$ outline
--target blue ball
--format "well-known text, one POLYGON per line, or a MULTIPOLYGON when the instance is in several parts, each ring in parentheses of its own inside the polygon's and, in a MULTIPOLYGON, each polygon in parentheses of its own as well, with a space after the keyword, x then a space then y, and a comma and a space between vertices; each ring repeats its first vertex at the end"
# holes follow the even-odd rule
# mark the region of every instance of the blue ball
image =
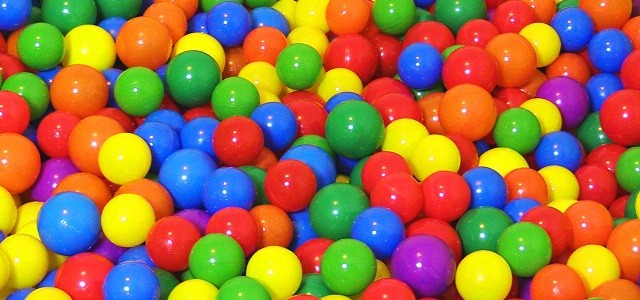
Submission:
POLYGON ((160 295, 160 283, 154 271, 146 265, 135 262, 127 262, 115 266, 107 275, 103 285, 103 295, 105 300, 114 299, 159 299, 160 295))
POLYGON ((463 175, 463 177, 467 183, 471 192, 471 200, 469 209, 472 209, 482 207, 492 207, 502 209, 506 203, 507 195, 506 185, 502 176, 495 170, 485 167, 477 167, 467 171, 463 175))
POLYGON ((62 68, 61 66, 57 66, 52 69, 48 70, 38 71, 37 74, 50 88, 51 82, 52 84, 53 79, 62 68))
POLYGON ((238 3, 230 1, 221 2, 212 7, 207 16, 206 25, 208 34, 214 37, 224 47, 235 47, 241 45, 245 38, 251 30, 252 27, 250 14, 244 6, 238 3))
POLYGON ((513 222, 520 222, 521 218, 530 210, 536 207, 542 205, 537 201, 530 198, 519 198, 513 200, 505 205, 503 211, 510 217, 513 222))
POLYGON ((558 34, 561 41, 563 52, 576 52, 585 48, 588 44, 595 32, 595 26, 593 21, 589 15, 581 9, 576 7, 571 7, 560 11, 552 18, 550 25, 558 34))
POLYGON ((100 213, 96 205, 90 198, 83 194, 76 192, 63 192, 49 198, 44 204, 40 210, 37 222, 37 228, 41 239, 44 245, 49 249, 58 254, 69 256, 84 252, 88 250, 95 244, 99 237, 100 231, 100 213))
POLYGON ((250 13, 252 24, 252 29, 260 27, 267 26, 275 28, 282 32, 286 36, 289 34, 291 29, 287 20, 282 13, 275 9, 270 7, 259 7, 254 9, 250 13))
POLYGON ((482 155, 485 152, 491 149, 491 147, 486 141, 482 140, 479 140, 474 142, 474 146, 476 147, 478 155, 482 155))
POLYGON ((31 0, 0 0, 0 30, 13 31, 18 29, 26 24, 29 18, 31 13, 31 9, 32 5, 31 0))
POLYGON ((107 106, 109 107, 120 108, 115 100, 114 93, 115 83, 117 79, 123 71, 119 69, 115 68, 109 68, 104 70, 103 69, 102 73, 106 80, 109 90, 109 98, 107 106))
POLYGON ((174 152, 181 149, 181 143, 179 134, 167 124, 158 122, 145 122, 135 129, 134 133, 145 141, 148 145, 152 155, 152 159, 151 172, 157 173, 165 159, 174 152))
POLYGON ((308 209, 304 209, 297 212, 289 213, 293 226, 294 232, 292 240, 288 248, 295 250, 304 243, 314 238, 317 238, 318 236, 311 224, 310 217, 308 209))
POLYGON ((351 100, 364 100, 361 95, 358 94, 353 92, 340 92, 331 97, 327 101, 325 105, 325 110, 326 108, 327 112, 331 112, 337 105, 343 102, 351 100))
POLYGON ((358 163, 361 160, 357 159, 352 159, 338 154, 337 159, 337 169, 339 174, 348 175, 350 175, 353 169, 358 163))
POLYGON ((250 176, 239 168, 229 167, 223 167, 214 171, 207 180, 202 191, 205 210, 212 215, 224 208, 231 207, 238 207, 246 210, 250 210, 256 198, 256 191, 252 180, 250 176))
POLYGON ((203 208, 202 190, 207 179, 216 168, 216 164, 210 156, 204 152, 196 149, 182 149, 173 153, 163 162, 158 175, 158 180, 169 192, 174 200, 174 204, 177 210, 181 210, 191 208, 203 208))
POLYGON ((156 73, 163 83, 165 88, 165 92, 167 90, 166 77, 167 70, 168 68, 168 64, 163 64, 155 70, 156 73))
POLYGON ((210 117, 198 117, 186 123, 180 132, 180 138, 183 149, 198 149, 210 155, 214 160, 218 160, 213 150, 213 140, 212 142, 213 133, 219 124, 220 122, 214 118, 210 117))
POLYGON ((313 171, 316 177, 318 190, 325 186, 326 186, 335 182, 337 175, 336 165, 331 156, 319 147, 311 145, 300 145, 291 148, 281 156, 281 160, 291 159, 300 161, 308 165, 313 171))
POLYGON ((588 47, 588 53, 590 61, 599 70, 606 73, 618 73, 625 59, 633 50, 633 45, 629 38, 621 30, 615 29, 605 29, 595 34, 590 41, 588 47))
POLYGON ((207 33, 206 21, 207 17, 207 13, 202 12, 196 14, 189 20, 188 24, 187 33, 207 33))
POLYGON ((186 121, 183 116, 179 113, 175 111, 167 109, 160 109, 155 111, 150 114, 145 118, 145 122, 159 122, 164 123, 168 125, 178 132, 180 132, 182 128, 186 123, 186 121))
POLYGON ((1 242, 7 237, 5 233, 2 231, 0 231, 0 242, 1 242))
POLYGON ((564 167, 574 172, 581 166, 584 158, 583 147, 577 137, 565 131, 555 131, 542 136, 540 142, 534 152, 535 161, 538 168, 542 168, 547 166, 556 165, 564 167))
POLYGON ((262 130, 264 137, 265 146, 269 149, 275 152, 279 152, 287 149, 294 141, 298 130, 296 117, 289 107, 282 103, 276 102, 272 102, 259 105, 252 113, 250 117, 262 130))
POLYGON ((8 295, 9 296, 5 299, 8 300, 24 300, 31 292, 35 290, 34 288, 24 288, 15 291, 8 295))
POLYGON ((372 250, 377 259, 386 260, 390 258, 397 247, 405 236, 405 230, 403 222, 397 214, 388 208, 378 207, 371 207, 361 212, 354 221, 351 230, 351 237, 364 243, 372 250))
POLYGON ((623 84, 621 80, 617 75, 608 73, 601 73, 593 76, 586 82, 585 87, 589 97, 591 111, 596 112, 600 110, 605 101, 611 94, 624 88, 623 84))
POLYGON ((51 271, 47 273, 47 274, 40 282, 37 286, 38 288, 43 287, 54 287, 54 283, 55 277, 57 273, 58 269, 55 269, 51 271))
POLYGON ((112 36, 114 40, 116 39, 122 27, 127 21, 127 20, 121 17, 112 17, 106 18, 99 22, 98 26, 105 30, 106 31, 112 36))
POLYGON ((414 0, 414 4, 418 7, 420 8, 427 9, 433 5, 436 1, 437 0, 414 0))
POLYGON ((410 45, 401 51, 397 62, 398 74, 401 80, 411 89, 424 90, 432 87, 440 81, 443 64, 443 60, 439 51, 432 45, 425 43, 418 42, 410 45))
POLYGON ((141 263, 151 268, 156 268, 156 266, 149 257, 148 252, 145 245, 141 245, 134 247, 130 248, 121 255, 118 260, 116 264, 121 264, 129 262, 134 262, 141 263))

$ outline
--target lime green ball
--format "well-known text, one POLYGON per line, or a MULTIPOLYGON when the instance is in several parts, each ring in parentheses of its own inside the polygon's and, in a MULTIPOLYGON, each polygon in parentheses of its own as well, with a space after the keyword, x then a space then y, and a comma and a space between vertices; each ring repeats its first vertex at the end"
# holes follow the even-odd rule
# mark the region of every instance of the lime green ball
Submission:
POLYGON ((42 9, 42 13, 43 21, 57 27, 63 34, 67 34, 72 29, 81 25, 90 24, 95 24, 97 19, 97 8, 94 0, 75 0, 71 1, 67 0, 47 0, 43 2, 42 9))
POLYGON ((378 0, 373 3, 372 13, 373 19, 378 28, 384 33, 391 35, 402 35, 413 25, 416 18, 416 7, 413 0, 378 0))
POLYGON ((364 189, 362 182, 362 170, 364 166, 364 165, 370 157, 371 156, 367 156, 367 157, 361 159, 353 168, 350 174, 349 181, 349 183, 361 189, 364 189))
POLYGON ((298 43, 285 47, 278 56, 276 63, 276 71, 278 76, 285 86, 295 90, 304 90, 312 87, 321 74, 322 70, 322 59, 319 53, 312 47, 306 44, 298 43))
POLYGON ((541 138, 541 128, 538 120, 534 114, 523 108, 510 108, 500 114, 493 129, 493 135, 497 145, 500 147, 504 147, 512 149, 523 155, 530 153, 536 148, 541 138))
POLYGON ((466 0, 462 1, 458 0, 437 0, 434 5, 434 14, 435 20, 442 23, 456 34, 462 25, 473 19, 482 19, 486 17, 487 8, 484 0, 466 0))
POLYGON ((189 256, 189 269, 194 278, 208 281, 219 288, 226 282, 231 279, 242 274, 245 269, 245 257, 241 247, 235 239, 225 234, 213 233, 203 237, 195 243, 189 256))
POLYGON ((103 19, 104 18, 117 17, 121 17, 125 19, 130 19, 136 16, 139 12, 142 4, 142 0, 95 0, 99 11, 103 19))
POLYGON ((243 78, 233 76, 235 77, 229 77, 221 81, 215 88, 212 95, 211 100, 212 107, 214 112, 220 121, 232 116, 242 116, 249 117, 251 114, 259 104, 260 100, 259 94, 257 88, 249 81, 243 78))
POLYGON ((35 23, 26 27, 19 36, 17 45, 19 57, 26 66, 38 70, 48 70, 57 66, 62 60, 65 49, 64 37, 58 28, 50 24, 44 23, 35 23))
POLYGON ((377 110, 370 104, 364 101, 349 100, 338 104, 328 115, 325 128, 327 141, 333 150, 340 155, 353 159, 359 159, 365 157, 374 153, 381 144, 384 136, 384 124, 382 118, 377 110))
POLYGON ((50 103, 50 96, 47 84, 38 76, 32 73, 26 72, 21 72, 11 76, 5 80, 2 86, 2 90, 6 90, 14 92, 22 96, 26 101, 30 109, 30 120, 32 121, 37 119, 44 115, 50 103))
POLYGON ((164 89, 162 81, 155 72, 145 67, 133 67, 126 70, 120 75, 116 81, 114 89, 114 96, 117 103, 124 112, 133 116, 145 116, 158 109, 162 101, 164 94, 164 89))
POLYGON ((343 239, 335 242, 329 246, 323 255, 321 261, 321 272, 322 278, 328 287, 337 294, 346 295, 356 295, 363 292, 370 283, 374 280, 376 273, 376 260, 373 252, 366 244, 354 239, 343 239))
POLYGON ((640 189, 640 147, 631 147, 624 152, 619 158, 616 164, 615 174, 618 182, 623 189, 630 193, 640 189))
POLYGON ((174 101, 183 106, 190 108, 203 105, 210 101, 214 89, 221 80, 221 74, 215 60, 209 55, 203 52, 195 50, 190 50, 179 54, 170 61, 167 68, 166 77, 166 81, 169 93, 174 101))
POLYGON ((276 3, 278 1, 276 0, 245 0, 245 4, 250 7, 252 8, 261 7, 270 7, 276 3))
POLYGON ((235 2, 239 4, 243 4, 243 0, 200 0, 200 6, 202 10, 206 13, 208 13, 211 9, 214 6, 219 3, 224 2, 230 1, 235 2))
POLYGON ((505 229, 498 239, 497 248, 498 253, 507 261, 514 275, 521 277, 530 277, 536 274, 540 269, 548 264, 551 258, 552 252, 551 240, 546 231, 536 224, 525 222, 521 222, 512 225, 505 229))
POLYGON ((239 276, 230 279, 221 286, 218 293, 216 300, 271 300, 269 291, 257 280, 244 276, 239 276))

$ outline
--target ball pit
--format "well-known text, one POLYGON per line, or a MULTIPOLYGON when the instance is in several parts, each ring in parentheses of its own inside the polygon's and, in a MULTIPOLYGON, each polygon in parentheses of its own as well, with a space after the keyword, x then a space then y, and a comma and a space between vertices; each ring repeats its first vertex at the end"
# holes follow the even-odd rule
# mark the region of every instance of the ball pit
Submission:
POLYGON ((640 200, 640 149, 639 2, 627 0, 137 0, 0 0, 0 299, 272 299, 276 300, 479 299, 567 299, 640 297, 640 200))

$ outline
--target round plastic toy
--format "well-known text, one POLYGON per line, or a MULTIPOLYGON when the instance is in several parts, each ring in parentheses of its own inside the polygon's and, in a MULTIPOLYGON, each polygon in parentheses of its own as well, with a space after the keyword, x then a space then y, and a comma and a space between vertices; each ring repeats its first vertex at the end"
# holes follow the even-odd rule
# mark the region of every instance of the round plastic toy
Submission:
POLYGON ((401 297, 401 299, 414 300, 416 299, 414 293, 410 287, 405 283, 400 280, 393 278, 384 278, 375 281, 370 285, 367 288, 362 295, 362 300, 379 300, 386 299, 392 297, 401 297))
POLYGON ((403 118, 401 119, 395 120, 386 126, 385 131, 385 135, 383 139, 381 147, 383 151, 387 151, 396 153, 408 160, 418 142, 424 138, 429 134, 425 126, 421 123, 412 119, 403 118))
POLYGON ((54 77, 51 83, 50 88, 51 103, 57 111, 66 111, 74 114, 82 118, 95 114, 101 109, 106 106, 109 96, 109 92, 106 80, 99 71, 91 67, 83 65, 72 65, 61 69, 54 77))
POLYGON ((81 25, 88 24, 95 24, 97 17, 97 8, 94 1, 82 0, 73 2, 57 0, 52 0, 42 4, 42 17, 43 21, 58 27, 63 34, 67 34, 71 30, 81 25))
POLYGON ((524 1, 506 1, 499 4, 495 9, 491 21, 501 33, 518 33, 521 29, 530 24, 536 22, 536 17, 533 8, 524 1))
POLYGON ((12 31, 18 29, 28 22, 31 11, 31 1, 25 0, 9 1, 11 0, 3 0, 0 4, 2 14, 4 17, 0 23, 0 29, 5 30, 10 30, 12 31))
POLYGON ((319 77, 322 70, 322 60, 318 52, 312 47, 306 44, 299 43, 297 44, 292 44, 284 48, 279 54, 275 65, 278 76, 287 87, 298 90, 303 90, 311 87, 319 77))
POLYGON ((115 84, 114 96, 120 108, 125 112, 134 116, 144 116, 148 115, 160 107, 164 94, 163 83, 156 73, 145 67, 133 67, 124 71, 118 78, 115 84))
POLYGON ((581 166, 584 158, 583 150, 581 143, 576 137, 565 131, 558 131, 556 132, 548 133, 541 138, 540 143, 534 152, 536 165, 540 168, 553 165, 562 166, 574 172, 581 166))
POLYGON ((495 299, 502 299, 506 298, 510 290, 512 282, 512 274, 508 263, 499 255, 493 252, 485 250, 481 250, 468 254, 460 263, 456 271, 455 282, 457 289, 461 296, 467 299, 484 299, 488 297, 495 299))
POLYGON ((503 33, 496 36, 489 41, 485 49, 493 56, 498 65, 498 74, 497 85, 503 87, 518 87, 527 83, 533 76, 536 69, 537 61, 535 50, 526 38, 516 33, 503 33))
MULTIPOLYGON (((450 29, 442 23, 435 21, 423 21, 417 23, 410 27, 401 42, 404 49, 412 44, 420 42, 429 44, 435 47, 439 52, 443 52, 456 43, 454 35, 450 29)), ((444 59, 447 55, 442 55, 444 59)))
POLYGON ((597 245, 585 245, 575 250, 568 258, 567 265, 577 272, 582 277, 588 293, 589 292, 604 282, 620 278, 620 266, 614 254, 608 249, 603 246, 597 245))
POLYGON ((295 212, 304 209, 308 206, 316 192, 316 179, 312 169, 302 162, 294 160, 286 160, 277 163, 268 170, 264 181, 265 194, 270 203, 279 207, 288 212, 295 212))
POLYGON ((484 167, 476 167, 464 173, 463 177, 467 184, 471 192, 470 208, 487 207, 494 207, 500 209, 504 208, 507 198, 507 190, 505 182, 502 176, 496 171, 490 168, 484 167))
POLYGON ((445 87, 449 89, 457 85, 467 83, 474 84, 483 88, 489 92, 493 91, 497 83, 497 65, 492 56, 485 50, 479 47, 461 47, 450 54, 444 62, 442 73, 442 79, 445 87))
POLYGON ((153 18, 145 16, 140 16, 132 19, 126 22, 122 27, 115 41, 116 51, 119 59, 128 67, 141 66, 154 70, 164 64, 170 57, 173 45, 170 33, 166 26, 157 20, 153 18))
POLYGON ((261 233, 259 239, 258 248, 262 248, 270 246, 286 247, 291 244, 293 237, 293 230, 294 230, 291 218, 285 211, 273 205, 260 205, 253 208, 249 211, 253 217, 258 227, 258 231, 261 233))
POLYGON ((96 205, 99 211, 102 211, 107 202, 112 198, 113 194, 109 187, 102 178, 90 173, 84 172, 76 172, 78 173, 71 174, 63 178, 51 192, 51 197, 63 192, 78 192, 90 198, 96 205))
POLYGON ((369 206, 369 201, 365 193, 355 186, 343 183, 333 183, 319 190, 314 197, 309 207, 311 222, 313 227, 319 236, 330 238, 335 240, 349 237, 351 232, 352 225, 357 216, 369 206))
POLYGON ((640 174, 636 166, 636 165, 640 163, 640 147, 632 147, 622 153, 618 160, 616 164, 615 172, 616 178, 621 187, 630 193, 639 189, 640 187, 638 183, 637 179, 640 174))
POLYGON ((46 83, 39 77, 33 73, 25 72, 20 72, 5 79, 2 85, 2 90, 13 92, 23 97, 29 106, 30 112, 30 120, 35 120, 43 116, 50 102, 50 94, 46 83))
POLYGON ((232 116, 222 121, 216 128, 213 135, 213 148, 214 152, 220 161, 230 166, 235 166, 250 165, 256 160, 264 145, 264 139, 262 131, 258 125, 252 120, 243 116, 232 116))
POLYGON ((167 271, 176 272, 184 271, 188 266, 189 254, 193 246, 200 238, 200 233, 196 226, 190 222, 180 217, 171 216, 157 221, 151 229, 146 240, 146 245, 149 256, 155 265, 167 271))
POLYGON ((206 224, 205 233, 220 233, 228 235, 235 239, 242 248, 244 253, 247 257, 253 253, 257 248, 260 236, 256 222, 252 215, 247 210, 237 207, 228 207, 220 210, 213 215, 206 224))
POLYGON ((10 288, 17 289, 25 288, 34 286, 44 278, 47 272, 49 265, 49 256, 45 247, 37 238, 24 234, 15 234, 7 237, 0 243, 0 250, 5 255, 6 261, 5 267, 8 267, 9 272, 8 277, 5 282, 5 286, 10 288))
POLYGON ((589 58, 594 67, 603 72, 608 73, 615 73, 619 72, 624 60, 633 50, 633 45, 629 39, 621 30, 615 29, 606 29, 595 34, 589 42, 588 51, 589 58))
POLYGON ((379 180, 371 192, 370 201, 372 206, 376 206, 388 208, 395 212, 401 219, 406 224, 412 221, 422 211, 423 195, 420 189, 420 185, 411 174, 403 173, 395 173, 386 176, 379 180))
POLYGON ((336 106, 329 115, 326 122, 327 141, 336 152, 349 158, 359 159, 371 154, 381 145, 384 134, 383 122, 378 112, 369 104, 363 101, 347 101, 336 106))
POLYGON ((168 297, 169 300, 194 299, 215 299, 218 293, 218 288, 212 284, 207 281, 199 279, 188 279, 178 284, 170 293, 168 297))
POLYGON ((379 55, 373 44, 368 39, 361 35, 357 34, 350 34, 348 35, 342 35, 337 37, 330 42, 324 56, 324 67, 328 70, 336 68, 346 68, 355 72, 363 83, 369 82, 372 78, 377 68, 379 55))
POLYGON ((340 0, 329 0, 326 9, 326 22, 331 32, 337 35, 360 33, 368 24, 372 8, 366 1, 360 0, 356 1, 340 0))
POLYGON ((103 292, 102 287, 109 272, 114 266, 109 260, 97 254, 91 253, 80 253, 69 258, 61 265, 57 272, 54 283, 54 287, 58 288, 64 291, 73 298, 80 297, 92 298, 93 299, 103 297, 103 292))
POLYGON ((460 153, 455 143, 445 136, 433 134, 422 139, 416 146, 414 151, 409 158, 410 165, 416 178, 421 181, 430 175, 438 171, 458 171, 460 164, 460 153))
POLYGON ((27 129, 30 119, 30 110, 29 105, 24 98, 16 93, 9 91, 0 91, 0 127, 4 128, 0 130, 0 133, 6 133, 10 132, 14 133, 21 134, 27 129))
POLYGON ((631 146, 640 143, 640 133, 637 129, 637 120, 635 117, 640 111, 640 106, 636 104, 640 96, 640 91, 629 89, 623 89, 613 93, 607 97, 600 110, 600 120, 604 134, 615 143, 624 146, 631 146))
POLYGON ((548 264, 552 256, 552 251, 551 242, 549 236, 540 226, 531 223, 524 222, 511 225, 501 234, 498 240, 497 253, 501 255, 508 263, 514 275, 521 277, 530 277, 536 274, 540 269, 548 264))
POLYGON ((217 67, 216 61, 210 56, 205 53, 199 51, 189 50, 181 53, 177 55, 170 61, 167 69, 166 80, 168 90, 174 100, 179 104, 189 108, 203 105, 209 102, 215 86, 221 81, 221 76, 217 67))
POLYGON ((449 89, 444 95, 440 102, 438 110, 442 127, 447 134, 458 134, 467 137, 473 141, 479 140, 491 132, 496 120, 497 113, 493 98, 487 91, 477 85, 469 84, 462 84, 449 89))
POLYGON ((141 138, 134 134, 128 133, 118 133, 106 139, 99 151, 98 159, 101 173, 110 181, 121 185, 146 176, 151 165, 151 152, 146 142, 141 138))
POLYGON ((286 150, 293 142, 296 137, 297 129, 297 125, 295 116, 289 107, 281 103, 264 103, 266 104, 259 105, 252 113, 250 117, 260 126, 265 138, 265 146, 271 150, 276 152, 286 150))
POLYGON ((348 92, 361 93, 363 89, 363 83, 355 72, 346 68, 335 68, 327 71, 321 78, 321 79, 317 85, 317 95, 325 102, 335 95, 342 92, 348 92))
POLYGON ((493 130, 493 136, 498 146, 510 148, 524 155, 533 151, 538 145, 541 135, 541 131, 539 122, 533 113, 523 108, 510 108, 499 115, 493 130))
POLYGON ((23 136, 15 133, 0 133, 0 161, 2 161, 2 168, 0 168, 0 185, 13 194, 18 194, 23 192, 35 183, 41 170, 40 155, 35 145, 30 140, 23 136))
POLYGON ((588 96, 584 87, 577 80, 567 77, 562 76, 550 78, 544 81, 537 91, 536 97, 546 99, 556 104, 562 116, 562 127, 564 130, 577 128, 587 115, 589 108, 589 103, 588 96))
POLYGON ((398 74, 401 80, 409 87, 413 89, 427 89, 432 87, 440 81, 442 74, 443 60, 438 50, 432 45, 425 43, 414 43, 403 49, 398 59, 398 74))
POLYGON ((104 282, 103 291, 105 299, 151 299, 155 297, 159 297, 160 291, 160 283, 153 270, 144 264, 132 262, 119 264, 109 271, 104 282))
POLYGON ((221 81, 214 89, 211 98, 212 107, 219 120, 224 120, 230 117, 239 115, 248 117, 259 104, 259 96, 258 91, 254 85, 249 81, 241 77, 229 77, 221 81))
POLYGON ((224 47, 234 47, 242 44, 242 42, 251 29, 251 18, 249 13, 246 8, 239 4, 234 2, 228 2, 224 1, 212 7, 212 8, 208 13, 206 22, 208 34, 212 35, 224 47))
POLYGON ((225 300, 244 299, 267 300, 271 299, 269 292, 264 285, 257 280, 244 276, 239 276, 231 279, 226 282, 220 288, 216 299, 225 300))
POLYGON ((201 189, 205 210, 212 215, 221 209, 228 207, 239 207, 247 210, 251 208, 254 202, 256 193, 251 178, 244 172, 238 168, 230 167, 224 167, 214 170, 206 181, 201 189))
POLYGON ((335 242, 330 246, 326 250, 322 257, 321 268, 321 275, 323 280, 331 290, 335 293, 343 295, 355 295, 363 292, 366 288, 374 279, 376 272, 376 265, 374 253, 367 245, 359 241, 352 239, 343 239, 335 242))
POLYGON ((53 68, 61 62, 65 51, 64 37, 58 28, 48 23, 37 23, 25 27, 18 39, 18 53, 23 63, 29 67, 39 70, 48 70, 53 68))
POLYGON ((449 171, 441 171, 433 173, 429 176, 420 184, 424 198, 424 204, 423 211, 427 217, 437 218, 449 222, 454 221, 461 217, 468 209, 471 199, 471 193, 467 183, 462 176, 457 173, 449 171))
POLYGON ((582 9, 590 15, 594 22, 596 31, 601 31, 607 28, 621 28, 630 17, 632 9, 632 3, 628 3, 627 1, 603 0, 598 0, 594 1, 580 1, 579 6, 582 9))
POLYGON ((286 248, 275 246, 270 246, 258 250, 249 260, 247 265, 246 276, 261 282, 270 294, 272 299, 285 299, 293 295, 300 285, 302 278, 302 268, 298 259, 295 254, 286 248))
POLYGON ((570 299, 574 300, 583 299, 586 297, 587 293, 585 285, 579 274, 570 267, 564 264, 551 264, 539 270, 533 278, 530 289, 532 298, 549 299, 570 299))
POLYGON ((414 1, 408 0, 383 0, 374 2, 372 9, 372 17, 376 26, 384 33, 391 35, 400 35, 405 33, 413 24, 416 14, 416 7, 414 1))
POLYGON ((209 234, 197 241, 191 250, 189 257, 189 269, 194 278, 205 280, 216 286, 220 286, 230 279, 237 276, 241 275, 245 267, 245 258, 241 247, 233 238, 223 234, 209 234))
POLYGON ((149 232, 155 221, 155 217, 152 206, 143 197, 133 194, 121 194, 110 200, 104 208, 101 218, 101 224, 104 233, 110 241, 119 246, 126 247, 132 247, 142 244, 146 239, 149 232), (133 232, 131 228, 137 228, 133 232))
POLYGON ((467 211, 460 219, 456 226, 456 230, 460 236, 462 243, 465 255, 480 250, 484 250, 497 251, 497 246, 498 240, 503 231, 513 223, 509 216, 501 210, 491 207, 482 207, 467 211))
POLYGON ((398 245, 404 239, 404 227, 403 222, 396 213, 389 209, 381 207, 373 207, 367 209, 358 215, 354 222, 351 231, 351 238, 358 240, 366 244, 371 250, 375 254, 376 258, 384 260, 389 259, 398 245))

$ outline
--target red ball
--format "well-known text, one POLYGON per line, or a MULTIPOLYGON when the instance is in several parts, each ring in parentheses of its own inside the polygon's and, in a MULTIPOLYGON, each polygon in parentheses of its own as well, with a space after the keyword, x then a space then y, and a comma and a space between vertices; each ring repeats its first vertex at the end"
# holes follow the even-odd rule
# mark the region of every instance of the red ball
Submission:
POLYGON ((613 218, 622 218, 625 216, 625 212, 626 208, 630 195, 628 194, 615 199, 613 202, 609 207, 608 209, 610 213, 613 218))
POLYGON ((624 89, 615 92, 608 97, 602 106, 600 112, 600 119, 603 131, 611 140, 617 144, 627 146, 635 145, 640 143, 640 90, 624 89))
POLYGON ((313 92, 307 91, 294 91, 285 95, 280 99, 283 104, 288 105, 295 102, 300 101, 307 101, 312 102, 324 107, 325 101, 317 94, 313 92))
POLYGON ((378 98, 386 94, 392 93, 396 93, 401 94, 408 96, 413 97, 411 90, 403 83, 395 78, 389 77, 382 77, 376 79, 365 85, 361 94, 364 100, 371 103, 378 98))
POLYGON ((298 258, 302 266, 303 274, 320 274, 320 270, 321 260, 323 255, 326 250, 333 242, 333 240, 326 238, 322 238, 314 238, 307 241, 300 245, 294 252, 298 258))
POLYGON ((468 83, 479 86, 491 93, 496 86, 498 73, 497 64, 491 55, 483 48, 472 46, 464 46, 452 52, 444 62, 442 72, 442 79, 446 88, 449 89, 457 85, 468 83))
POLYGON ((495 98, 504 101, 507 105, 508 108, 516 108, 521 106, 521 104, 525 102, 531 98, 528 94, 524 92, 517 88, 500 88, 494 95, 495 98))
POLYGON ((615 199, 618 191, 618 185, 614 174, 613 174, 603 167, 591 165, 585 165, 576 170, 575 175, 578 181, 580 190, 579 199, 584 200, 593 200, 598 202, 606 207, 609 207, 615 199))
POLYGON ((297 136, 312 135, 318 135, 324 137, 325 135, 325 125, 328 114, 324 107, 314 102, 308 101, 296 101, 291 103, 286 104, 294 114, 296 118, 298 126, 297 136))
POLYGON ((556 258, 562 255, 569 247, 572 237, 572 229, 568 219, 563 213, 556 209, 548 206, 538 206, 525 213, 521 219, 521 222, 528 222, 536 224, 546 231, 550 238, 552 246, 552 257, 556 258))
POLYGON ((257 248, 259 242, 260 236, 257 225, 252 215, 247 210, 236 207, 227 207, 229 208, 224 208, 215 213, 209 220, 205 229, 205 234, 216 233, 225 234, 235 239, 241 247, 245 256, 251 255, 257 248))
POLYGON ((500 32, 496 26, 492 23, 486 20, 482 19, 475 19, 469 21, 460 27, 456 37, 456 44, 468 46, 472 46, 485 47, 491 38, 499 34, 500 32))
POLYGON ((265 194, 270 203, 282 209, 287 212, 295 212, 307 208, 316 192, 317 186, 316 178, 312 169, 306 164, 296 160, 285 160, 277 163, 267 170, 264 183, 265 194))
POLYGON ((409 175, 412 174, 411 168, 404 158, 395 152, 385 151, 374 153, 364 164, 361 173, 362 183, 365 193, 370 194, 378 182, 384 177, 396 173, 404 173, 409 175))
POLYGON ((379 180, 371 192, 371 206, 376 206, 389 208, 397 214, 402 220, 406 224, 415 219, 421 212, 423 205, 423 197, 420 185, 413 176, 406 173, 395 173, 386 176, 379 180))
POLYGON ((189 264, 189 255, 193 246, 201 237, 200 232, 196 226, 185 219, 175 216, 170 216, 161 219, 154 224, 150 231, 146 241, 146 248, 150 258, 156 266, 170 272, 180 272, 186 270, 189 264))
POLYGON ((473 142, 469 139, 461 135, 453 134, 446 135, 450 140, 454 142, 460 153, 461 161, 458 171, 459 174, 463 174, 467 171, 478 166, 479 160, 478 150, 473 142))
POLYGON ((103 299, 103 293, 102 288, 108 273, 115 266, 109 260, 99 254, 86 252, 69 257, 58 269, 54 280, 54 287, 61 289, 74 299, 103 299))
POLYGON ((9 54, 5 53, 0 53, 0 72, 2 76, 3 80, 5 80, 14 74, 26 71, 26 67, 21 61, 21 60, 9 54))
POLYGON ((419 106, 413 97, 397 93, 389 93, 379 97, 371 103, 381 115, 385 127, 394 121, 403 118, 412 119, 422 123, 423 119, 422 112, 419 106))
POLYGON ((109 107, 105 107, 96 112, 96 115, 100 115, 104 116, 109 117, 117 121, 123 128, 127 132, 132 133, 136 128, 136 124, 131 116, 127 115, 125 112, 118 108, 109 107))
POLYGON ((364 300, 377 300, 396 299, 411 300, 416 299, 414 294, 410 287, 406 284, 398 279, 392 278, 384 278, 375 281, 368 286, 363 293, 361 299, 364 300))
POLYGON ((616 165, 620 156, 628 149, 624 146, 613 144, 606 144, 597 147, 588 154, 585 159, 585 165, 594 165, 603 167, 610 172, 615 173, 616 165))
POLYGON ((423 211, 427 217, 440 219, 447 222, 451 222, 460 218, 468 209, 471 199, 471 192, 465 180, 460 174, 449 171, 441 171, 433 173, 429 176, 420 184, 424 200, 423 211))
POLYGON ((441 239, 450 247, 454 255, 456 262, 460 262, 462 255, 462 245, 461 240, 458 234, 451 224, 440 219, 432 218, 423 218, 417 220, 409 225, 406 230, 406 236, 409 237, 417 235, 432 235, 441 239))
POLYGON ((264 145, 264 137, 261 129, 254 121, 249 118, 242 116, 233 116, 222 121, 216 128, 213 135, 213 149, 216 155, 223 164, 234 167, 252 164, 260 154, 264 145))
POLYGON ((360 79, 364 83, 369 82, 376 71, 377 67, 379 54, 372 43, 368 39, 361 35, 357 34, 346 34, 337 37, 329 43, 324 56, 324 66, 326 70, 337 68, 346 68, 353 71, 360 79))
POLYGON ((439 52, 443 52, 447 48, 455 44, 455 37, 451 30, 442 23, 435 21, 423 21, 413 25, 405 34, 402 44, 403 48, 405 48, 414 43, 419 42, 427 43, 435 47, 439 52))
POLYGON ((212 105, 205 104, 205 105, 198 107, 197 107, 190 109, 183 113, 183 118, 185 118, 185 121, 188 122, 196 118, 201 117, 208 117, 215 118, 215 114, 212 109, 212 105))
POLYGON ((0 91, 0 133, 9 133, 7 132, 22 134, 28 127, 30 119, 30 108, 24 98, 18 94, 10 91, 0 91))
POLYGON ((622 65, 620 72, 620 78, 625 88, 630 89, 640 90, 640 72, 637 71, 640 69, 640 50, 635 50, 627 56, 622 65))
POLYGON ((514 33, 519 33, 521 29, 530 24, 537 21, 533 8, 523 1, 515 0, 507 1, 501 4, 496 8, 491 21, 498 29, 501 33, 505 33, 509 32, 514 33))
POLYGON ((386 77, 391 77, 397 75, 397 64, 398 58, 402 50, 402 42, 393 36, 380 33, 373 36, 371 40, 378 54, 378 65, 374 76, 375 78, 386 77))
POLYGON ((320 298, 311 295, 305 294, 301 294, 299 295, 295 295, 289 298, 286 299, 288 300, 320 300, 320 298))

